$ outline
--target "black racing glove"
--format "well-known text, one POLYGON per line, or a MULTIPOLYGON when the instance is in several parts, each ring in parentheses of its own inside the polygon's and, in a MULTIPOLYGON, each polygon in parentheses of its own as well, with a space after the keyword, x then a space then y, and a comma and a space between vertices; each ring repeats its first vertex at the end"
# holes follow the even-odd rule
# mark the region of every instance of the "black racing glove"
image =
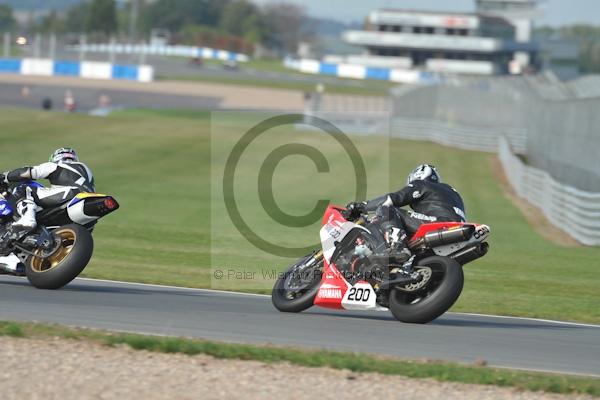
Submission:
MULTIPOLYGON (((9 183, 7 177, 7 173, 0 173, 0 192, 4 192, 8 190, 9 188, 9 183)), ((0 198, 2 198, 2 196, 0 193, 0 198)))
POLYGON ((366 211, 366 202, 350 202, 346 207, 346 211, 349 217, 352 218, 357 218, 366 211))

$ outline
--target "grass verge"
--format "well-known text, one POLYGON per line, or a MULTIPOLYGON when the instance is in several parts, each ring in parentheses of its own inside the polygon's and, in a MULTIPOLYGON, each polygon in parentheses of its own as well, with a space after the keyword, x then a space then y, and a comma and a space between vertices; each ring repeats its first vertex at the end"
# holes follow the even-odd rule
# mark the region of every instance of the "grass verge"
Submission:
POLYGON ((412 378, 431 378, 439 381, 512 387, 524 390, 566 394, 585 394, 600 397, 600 379, 577 376, 509 370, 475 366, 470 366, 434 361, 418 361, 381 357, 364 354, 327 351, 310 351, 291 348, 225 343, 213 341, 173 337, 161 337, 136 334, 118 333, 53 325, 0 321, 0 335, 27 338, 60 338, 89 341, 109 346, 126 345, 133 349, 165 353, 180 353, 189 355, 204 354, 220 359, 254 360, 269 363, 284 362, 307 367, 327 367, 337 369, 344 369, 359 373, 371 372, 389 375, 397 375, 412 378))
MULTIPOLYGON (((242 76, 234 78, 223 76, 218 76, 202 74, 191 76, 184 76, 176 75, 158 76, 158 80, 169 80, 190 81, 214 83, 233 85, 289 90, 295 90, 305 92, 314 92, 316 87, 315 83, 277 79, 263 79, 252 77, 246 77, 242 76)), ((388 95, 391 86, 388 82, 385 85, 380 82, 370 82, 362 86, 354 86, 339 84, 324 84, 325 92, 335 94, 359 95, 368 96, 384 96, 388 95)))
MULTIPOLYGON (((316 84, 311 82, 296 81, 292 78, 311 76, 318 78, 318 75, 304 73, 287 68, 280 59, 252 59, 247 62, 239 63, 241 71, 238 75, 221 76, 206 72, 199 68, 197 74, 192 76, 188 75, 171 75, 159 76, 158 79, 210 82, 216 83, 282 89, 306 91, 314 91, 316 84), (293 79, 283 79, 279 74, 279 77, 255 76, 242 73, 245 71, 251 73, 272 73, 283 74, 293 79)), ((400 84, 387 81, 371 80, 361 80, 328 76, 321 76, 327 80, 335 77, 336 83, 330 84, 324 83, 325 88, 328 93, 373 96, 387 96, 391 87, 400 84)), ((221 68, 223 60, 205 59, 202 63, 206 66, 221 68)), ((186 57, 180 60, 188 60, 186 57)))

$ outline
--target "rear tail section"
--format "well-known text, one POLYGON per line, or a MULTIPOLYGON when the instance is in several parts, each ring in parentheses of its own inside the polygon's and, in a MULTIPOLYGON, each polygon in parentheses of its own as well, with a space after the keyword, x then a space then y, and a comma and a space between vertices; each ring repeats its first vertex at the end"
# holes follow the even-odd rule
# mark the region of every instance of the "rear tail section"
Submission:
POLYGON ((38 221, 47 226, 60 226, 68 224, 75 223, 85 226, 92 226, 99 219, 111 213, 119 208, 118 202, 111 196, 93 193, 80 193, 68 202, 58 207, 41 211, 38 215, 38 221))
POLYGON ((111 213, 119 208, 118 202, 111 196, 92 193, 80 193, 67 205, 67 213, 71 221, 83 225, 85 225, 111 213))

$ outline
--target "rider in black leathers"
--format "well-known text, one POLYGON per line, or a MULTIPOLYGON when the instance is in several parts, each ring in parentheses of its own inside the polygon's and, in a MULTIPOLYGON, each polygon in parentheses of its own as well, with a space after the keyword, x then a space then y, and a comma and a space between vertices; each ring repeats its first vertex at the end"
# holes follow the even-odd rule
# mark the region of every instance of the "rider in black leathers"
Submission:
POLYGON ((451 221, 462 222, 466 220, 463 201, 458 192, 448 184, 442 183, 439 174, 434 166, 428 164, 424 164, 419 166, 409 174, 406 186, 398 191, 381 196, 367 202, 348 204, 348 210, 357 213, 374 211, 386 238, 390 246, 389 253, 402 262, 410 260, 412 254, 406 246, 406 241, 409 234, 414 234, 421 224, 431 222, 446 222, 451 221), (409 204, 413 211, 399 208, 409 204))

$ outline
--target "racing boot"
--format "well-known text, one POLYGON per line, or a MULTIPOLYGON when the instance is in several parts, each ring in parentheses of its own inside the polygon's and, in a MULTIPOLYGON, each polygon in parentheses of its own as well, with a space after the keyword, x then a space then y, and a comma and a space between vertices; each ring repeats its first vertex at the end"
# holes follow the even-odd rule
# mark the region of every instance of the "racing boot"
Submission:
POLYGON ((403 268, 405 267, 410 268, 412 265, 412 261, 414 258, 414 256, 410 250, 405 246, 403 242, 399 242, 391 246, 388 251, 389 252, 389 256, 394 258, 398 262, 403 264, 403 268))
POLYGON ((20 276, 25 276, 25 266, 18 257, 11 253, 7 256, 0 256, 0 274, 8 274, 20 276))
POLYGON ((28 187, 26 190, 26 196, 17 203, 17 214, 19 215, 19 219, 12 224, 12 229, 13 233, 18 235, 22 233, 27 233, 31 231, 36 228, 37 224, 36 217, 36 205, 31 194, 31 189, 28 187))
POLYGON ((403 264, 402 268, 409 269, 411 268, 414 257, 411 251, 406 247, 405 242, 407 238, 406 232, 402 229, 390 226, 385 233, 385 237, 388 242, 388 252, 389 256, 394 258, 398 262, 403 264))

